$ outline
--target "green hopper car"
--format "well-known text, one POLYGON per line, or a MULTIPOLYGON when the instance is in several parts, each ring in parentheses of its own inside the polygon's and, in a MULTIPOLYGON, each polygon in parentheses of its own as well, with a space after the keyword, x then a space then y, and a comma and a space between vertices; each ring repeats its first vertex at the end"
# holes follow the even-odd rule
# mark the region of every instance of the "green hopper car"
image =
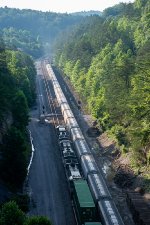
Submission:
MULTIPOLYGON (((86 181, 82 179, 78 179, 80 180, 74 180, 73 183, 73 198, 74 206, 76 213, 76 214, 79 224, 86 224, 85 222, 94 222, 98 221, 97 218, 97 212, 92 196, 86 181)), ((97 225, 97 224, 91 223, 91 225, 97 225)), ((86 225, 90 225, 90 224, 86 223, 88 224, 86 225)), ((98 224, 99 225, 99 222, 98 224)))

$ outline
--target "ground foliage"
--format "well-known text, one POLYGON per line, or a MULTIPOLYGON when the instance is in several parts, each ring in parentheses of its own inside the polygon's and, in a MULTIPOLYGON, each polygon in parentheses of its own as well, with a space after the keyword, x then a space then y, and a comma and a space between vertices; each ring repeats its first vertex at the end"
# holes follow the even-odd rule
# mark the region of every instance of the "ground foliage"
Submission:
POLYGON ((51 225, 51 223, 46 217, 42 216, 37 216, 27 217, 25 214, 18 206, 14 201, 10 201, 10 202, 4 204, 1 209, 0 212, 0 225, 51 225))
POLYGON ((57 46, 57 52, 55 58, 55 64, 61 68, 66 76, 70 79, 73 85, 84 101, 88 103, 88 108, 92 114, 97 120, 102 128, 112 134, 124 153, 130 152, 132 164, 139 168, 144 166, 148 167, 150 164, 150 60, 150 0, 137 0, 133 3, 122 3, 105 10, 102 17, 96 16, 89 17, 70 34, 66 35, 57 46))

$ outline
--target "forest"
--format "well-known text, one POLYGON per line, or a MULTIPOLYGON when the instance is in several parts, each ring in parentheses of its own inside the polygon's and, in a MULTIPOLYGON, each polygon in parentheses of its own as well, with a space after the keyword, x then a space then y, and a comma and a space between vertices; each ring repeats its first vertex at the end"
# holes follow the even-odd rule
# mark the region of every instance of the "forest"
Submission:
POLYGON ((29 216, 31 217, 26 216, 26 215, 23 210, 21 210, 17 204, 16 205, 15 201, 11 201, 6 203, 5 203, 0 211, 0 225, 51 225, 51 223, 46 217, 42 216, 29 216))
POLYGON ((44 55, 44 47, 47 47, 47 42, 51 43, 60 32, 77 23, 79 23, 81 16, 48 12, 37 11, 33 10, 23 10, 4 7, 6 8, 0 8, 0 81, 0 126, 1 130, 0 135, 1 151, 2 159, 0 165, 2 171, 1 177, 11 188, 16 189, 21 186, 26 175, 26 169, 30 151, 30 147, 28 141, 28 137, 26 127, 28 124, 29 118, 28 113, 30 107, 34 104, 36 96, 35 89, 35 77, 36 73, 33 60, 44 55), (7 167, 9 163, 11 166, 7 167), (14 161, 14 164, 10 163, 14 161), (19 170, 19 173, 15 172, 19 170))
MULTIPOLYGON (((36 58, 40 57, 45 52, 42 50, 48 50, 50 51, 56 37, 66 30, 70 30, 70 26, 71 27, 76 24, 79 24, 83 17, 83 16, 79 14, 78 15, 63 13, 65 14, 50 12, 45 12, 27 9, 22 10, 18 9, 5 7, 6 8, 0 8, 0 28, 2 32, 4 41, 11 46, 19 48, 36 58)), ((81 13, 84 14, 86 13, 81 13)))
POLYGON ((8 28, 4 28, 2 31, 3 37, 3 39, 7 48, 11 48, 15 50, 17 50, 17 49, 26 53, 30 55, 34 58, 37 58, 44 54, 44 51, 42 43, 38 35, 36 38, 30 31, 20 29, 18 30, 12 27, 8 28))
POLYGON ((31 152, 31 148, 27 128, 29 120, 29 107, 33 106, 36 97, 35 86, 35 78, 36 72, 32 58, 21 51, 16 50, 6 47, 2 38, 0 40, 0 113, 0 171, 1 169, 0 178, 1 183, 5 184, 9 191, 9 195, 3 199, 1 195, 0 210, 0 225, 10 225, 14 224, 23 225, 51 225, 51 222, 47 218, 40 216, 33 216, 29 218, 26 214, 29 206, 29 197, 23 194, 22 191, 23 183, 27 174, 27 168, 31 152))
POLYGON ((63 38, 59 39, 56 48, 55 65, 61 69, 66 77, 70 80, 73 86, 81 98, 81 102, 86 103, 88 112, 92 114, 97 121, 101 129, 114 139, 117 145, 121 150, 122 154, 130 156, 131 166, 139 173, 145 172, 145 178, 148 183, 150 178, 148 172, 150 168, 150 60, 150 0, 137 0, 133 3, 121 3, 104 11, 101 17, 93 15, 80 24, 70 33, 63 38))
POLYGON ((33 61, 30 56, 27 55, 20 51, 15 51, 11 49, 6 49, 2 39, 1 38, 0 51, 0 100, 1 104, 0 111, 0 118, 1 138, 0 143, 1 155, 2 159, 0 162, 1 174, 1 178, 13 189, 20 187, 25 178, 26 174, 26 169, 29 156, 30 152, 30 147, 28 143, 28 140, 26 128, 29 118, 28 114, 29 108, 35 101, 35 76, 36 72, 34 66, 33 61))
POLYGON ((47 49, 52 43, 57 35, 63 30, 68 29, 70 26, 79 22, 82 16, 79 16, 72 15, 38 11, 13 9, 5 7, 6 8, 0 8, 0 104, 0 168, 1 172, 0 177, 1 184, 8 188, 8 192, 15 197, 5 196, 5 200, 1 195, 0 216, 0 225, 14 224, 27 225, 35 224, 38 225, 49 225, 51 224, 49 220, 43 217, 33 217, 29 218, 24 214, 28 211, 29 201, 28 196, 22 195, 23 184, 27 174, 27 167, 30 159, 31 149, 27 127, 29 120, 29 109, 34 105, 36 97, 35 84, 35 78, 36 72, 33 60, 43 56, 45 48, 47 49), (1 204, 6 201, 11 201, 4 204, 1 204))
MULTIPOLYGON (((135 0, 135 2, 127 4, 123 3, 107 9, 100 13, 92 13, 63 14, 30 10, 25 10, 13 9, 6 7, 0 9, 0 104, 0 171, 1 169, 0 179, 14 192, 20 190, 26 176, 26 170, 31 151, 29 141, 28 133, 26 128, 29 121, 29 108, 33 106, 36 98, 35 83, 35 77, 36 73, 33 59, 43 56, 45 49, 52 49, 51 46, 54 46, 53 51, 55 52, 54 65, 59 68, 70 81, 72 85, 80 97, 81 102, 87 106, 85 110, 93 116, 102 132, 106 132, 116 143, 117 147, 121 150, 121 154, 129 157, 132 168, 138 173, 142 173, 145 178, 145 182, 150 183, 150 145, 150 31, 150 0, 135 0)), ((14 223, 23 225, 40 224, 50 225, 50 222, 44 218, 39 217, 27 218, 23 211, 13 200, 0 207, 0 225, 8 225, 14 223), (7 220, 8 215, 16 215, 13 221, 7 220)))

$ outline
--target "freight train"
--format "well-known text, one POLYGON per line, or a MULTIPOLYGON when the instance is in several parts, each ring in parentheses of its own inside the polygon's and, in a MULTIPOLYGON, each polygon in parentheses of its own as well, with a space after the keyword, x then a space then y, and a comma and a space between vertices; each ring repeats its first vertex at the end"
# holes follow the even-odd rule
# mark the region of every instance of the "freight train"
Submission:
POLYGON ((82 173, 76 153, 73 148, 72 143, 68 134, 65 126, 57 126, 56 129, 58 138, 59 146, 61 153, 68 183, 71 196, 72 199, 75 212, 76 218, 78 224, 90 225, 101 225, 100 221, 99 223, 98 221, 98 217, 97 210, 95 205, 86 180, 83 178, 82 173))
MULTIPOLYGON (((65 96, 63 93, 58 81, 56 77, 50 64, 46 64, 46 68, 52 82, 55 94, 59 105, 67 128, 71 137, 72 142, 76 153, 77 159, 76 163, 78 164, 77 169, 81 168, 84 177, 88 185, 93 198, 93 200, 99 213, 100 219, 102 225, 124 225, 123 221, 112 199, 108 189, 102 172, 98 167, 93 156, 89 147, 74 116, 65 96)), ((78 184, 76 184, 77 180, 73 178, 73 188, 76 195, 76 199, 82 197, 76 193, 80 192, 80 187, 78 190, 78 184)), ((84 189, 82 194, 84 195, 84 189)), ((76 210, 76 211, 78 215, 78 210, 76 210)), ((80 222, 83 224, 83 221, 80 222)))

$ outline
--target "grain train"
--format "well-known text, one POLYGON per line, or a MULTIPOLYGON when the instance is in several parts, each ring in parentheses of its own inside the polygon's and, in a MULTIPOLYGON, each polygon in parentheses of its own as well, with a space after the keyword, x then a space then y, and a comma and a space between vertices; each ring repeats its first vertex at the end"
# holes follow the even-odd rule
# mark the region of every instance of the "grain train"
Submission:
MULTIPOLYGON (((99 213, 100 221, 102 225, 124 225, 119 213, 112 199, 108 189, 104 178, 102 172, 98 167, 88 145, 74 116, 65 96, 63 93, 58 81, 56 77, 50 64, 47 64, 46 67, 48 73, 51 79, 56 97, 62 113, 65 123, 70 135, 77 158, 76 160, 74 157, 74 164, 76 168, 76 172, 80 170, 80 168, 87 183, 89 187, 94 202, 99 213)), ((79 178, 81 173, 73 173, 73 169, 70 169, 70 174, 74 174, 73 180, 73 189, 80 192, 77 186, 79 186, 74 182, 78 182, 76 181, 75 174, 78 174, 79 178)), ((63 146, 63 141, 59 143, 63 146)), ((67 166, 71 165, 69 162, 67 166)), ((69 142, 65 144, 69 145, 69 142)), ((82 220, 80 224, 83 224, 82 220)), ((83 223, 87 225, 89 223, 83 223)))

